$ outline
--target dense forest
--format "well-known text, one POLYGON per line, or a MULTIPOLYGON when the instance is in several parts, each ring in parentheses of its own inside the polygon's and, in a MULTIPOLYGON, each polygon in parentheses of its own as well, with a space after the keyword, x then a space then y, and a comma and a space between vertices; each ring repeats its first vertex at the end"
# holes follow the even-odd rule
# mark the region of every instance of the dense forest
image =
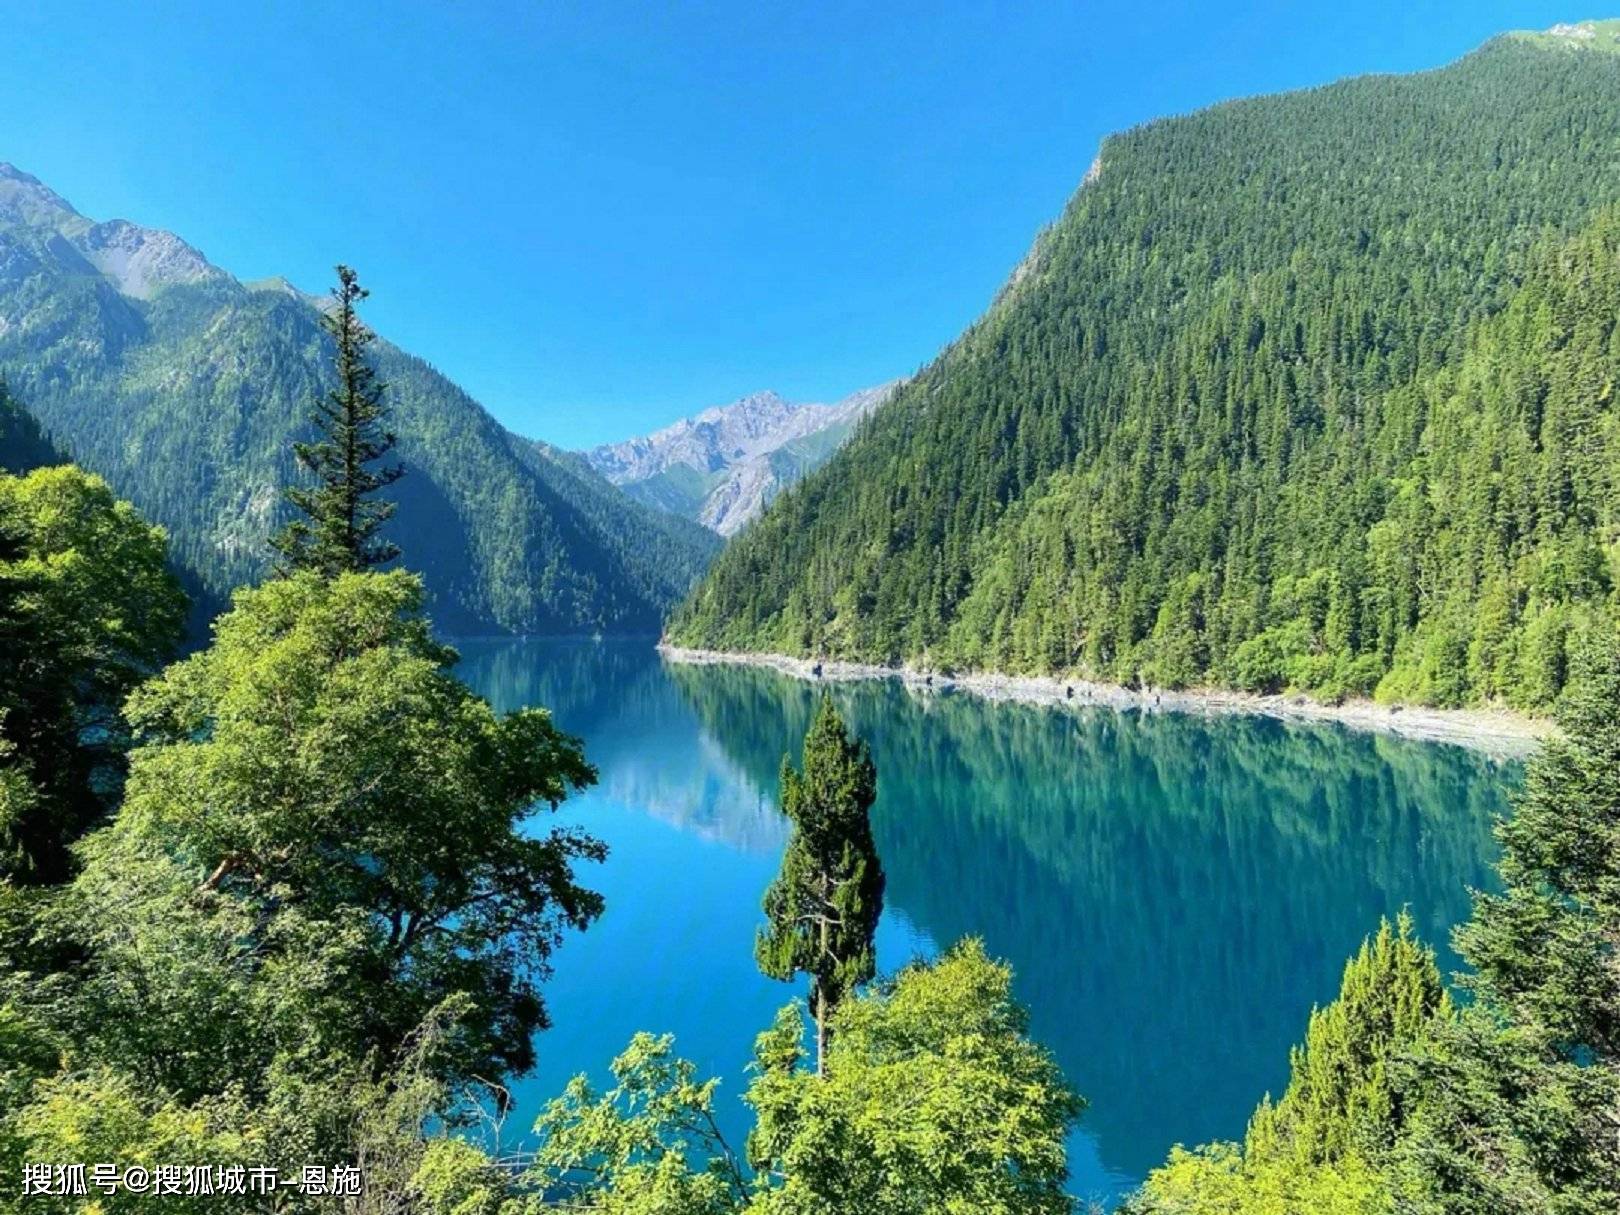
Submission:
POLYGON ((1545 710, 1565 686, 1571 645, 1614 619, 1620 536, 1616 217, 1604 208, 1620 199, 1620 56, 1613 25, 1599 23, 1592 39, 1508 35, 1445 69, 1230 103, 1112 136, 1061 219, 1042 236, 984 318, 897 394, 828 465, 783 497, 726 551, 668 627, 676 643, 954 668, 1066 673, 1167 686, 1208 684, 1454 705, 1493 702, 1545 710))
MULTIPOLYGON (((1435 787, 1488 816, 1499 774, 1414 752, 1392 766, 1373 737, 1276 761, 1245 722, 1157 715, 1119 744, 1108 711, 1009 710, 1003 747, 974 746, 972 718, 948 695, 873 752, 862 735, 896 685, 806 696, 757 671, 669 679, 753 787, 776 787, 778 871, 761 887, 754 963, 798 992, 759 1032, 740 1091, 749 1133, 728 1142, 711 1078, 652 1025, 610 1062, 607 1088, 579 1074, 546 1105, 518 1151, 498 1131, 550 1023, 552 959, 607 909, 592 876, 613 859, 595 833, 557 811, 599 779, 588 748, 537 705, 497 706, 471 691, 434 624, 626 629, 648 621, 703 559, 687 527, 624 507, 577 458, 514 439, 427 367, 372 339, 348 270, 332 311, 279 287, 246 289, 167 240, 117 282, 89 256, 119 239, 30 189, 0 195, 0 307, 0 451, 0 1175, 0 1213, 376 1215, 1079 1215, 1068 1181, 1070 1131, 1088 1106, 1063 1069, 1069 1049, 1099 1054, 1091 1074, 1162 1100, 1189 1070, 1152 1054, 1155 1022, 1112 1058, 1095 1034, 1049 1045, 978 930, 1048 899, 1072 926, 1031 941, 1030 976, 1095 965, 1097 1005, 1068 1019, 1114 1015, 1108 983, 1129 982, 1217 1039, 1245 985, 1280 992, 1303 964, 1330 896, 1386 905, 1401 852, 1420 853, 1469 906, 1452 942, 1464 969, 1449 986, 1425 933, 1454 918, 1449 906, 1370 923, 1334 998, 1295 1026, 1286 1087, 1258 1100, 1241 1140, 1172 1148, 1118 1215, 1611 1215, 1620 1205, 1620 422, 1613 399, 1620 366, 1620 32, 1604 25, 1587 40, 1510 37, 1444 71, 1239 103, 1122 135, 986 318, 738 541, 671 626, 680 640, 878 658, 1455 703, 1501 702, 1557 715, 1495 831, 1497 881, 1465 892, 1482 840, 1424 820, 1435 787), (1207 988, 1118 937, 1127 917, 1163 917, 1222 970, 1207 988), (876 953, 885 900, 904 890, 941 950, 900 966, 876 953), (205 644, 182 654, 188 578, 231 597, 205 644), (1385 855, 1348 873, 1319 855, 1326 830, 1365 831, 1385 855), (1144 883, 1133 839, 1172 832, 1181 854, 1144 883), (1084 759, 1107 745, 1142 778, 1121 788, 1084 759), (1015 760, 1032 754, 1070 779, 1036 785, 1015 760), (1227 813, 1248 788, 1269 804, 1249 826, 1227 813), (1243 887, 1237 920, 1213 910, 1216 884, 1243 887), (789 737, 762 740, 743 724, 779 714, 789 737), (909 786, 879 806, 881 767, 909 786), (1404 796, 1368 799, 1369 781, 1400 782, 1404 796)), ((620 704, 656 728, 660 708, 629 678, 620 704)))
MULTIPOLYGON (((279 491, 297 476, 289 440, 305 437, 310 404, 330 387, 330 341, 317 322, 326 302, 277 282, 243 286, 171 236, 121 224, 93 225, 32 177, 0 165, 0 371, 61 453, 103 477, 172 536, 172 556, 216 604, 269 568, 265 540, 286 518, 279 491), (94 261, 113 227, 163 254, 154 271, 132 281, 123 263, 94 261)), ((411 567, 421 571, 440 626, 455 631, 567 632, 656 631, 668 606, 685 593, 719 544, 706 529, 631 501, 573 457, 509 433, 453 382, 427 363, 381 341, 375 358, 399 440, 397 457, 410 472, 397 489, 398 516, 390 529, 411 567)))
MULTIPOLYGON (((538 1117, 532 1148, 511 1157, 479 1130, 502 1101, 501 1081, 532 1065, 552 952, 602 913, 587 872, 606 852, 588 833, 544 819, 596 776, 580 745, 535 707, 502 714, 467 690, 423 616, 421 582, 407 571, 318 573, 303 568, 236 595, 207 648, 169 664, 184 607, 159 530, 77 468, 0 478, 0 836, 0 1165, 19 1179, 0 1210, 70 1212, 94 1191, 102 1211, 270 1210, 264 1178, 281 1177, 272 1208, 296 1214, 529 1215, 553 1211, 662 1215, 908 1215, 939 1211, 1067 1215, 1065 1136, 1084 1108, 1012 995, 1010 971, 973 939, 873 982, 872 929, 884 896, 883 842, 907 823, 868 819, 877 769, 864 744, 825 697, 807 727, 802 764, 780 768, 789 837, 781 873, 762 903, 761 966, 790 980, 803 974, 825 1015, 813 1054, 799 1001, 761 1030, 744 1099, 754 1121, 745 1144, 728 1143, 715 1120, 715 1086, 663 1036, 639 1033, 613 1062, 607 1090, 578 1077, 538 1117), (798 927, 830 914, 846 936, 828 965, 829 936, 798 927)), ((1259 1105, 1243 1141, 1175 1151, 1125 1207, 1135 1215, 1478 1215, 1600 1215, 1620 1200, 1613 1113, 1620 1101, 1614 827, 1620 808, 1620 642, 1581 641, 1557 737, 1532 762, 1513 817, 1500 825, 1500 890, 1478 894, 1457 938, 1469 1000, 1455 1003, 1409 918, 1377 929, 1347 966, 1338 999, 1310 1015, 1283 1094, 1259 1105)), ((1042 833, 1050 815, 990 807, 972 829, 1042 833)), ((704 710, 717 727, 765 689, 745 677, 704 710)), ((1167 718, 1153 749, 1173 765, 1179 721, 1167 718)), ((1045 732, 1058 716, 1023 710, 1020 727, 1045 732)), ((739 756, 765 780, 767 757, 739 756)))
MULTIPOLYGON (((761 966, 784 980, 808 976, 819 1029, 812 1063, 797 1001, 761 1030, 748 1102, 757 1120, 746 1147, 726 1145, 713 1116, 713 1088, 656 1036, 639 1033, 612 1065, 616 1087, 599 1094, 580 1076, 541 1115, 535 1149, 510 1158, 478 1130, 504 1110, 505 1080, 532 1067, 552 952, 603 912, 582 871, 607 853, 587 831, 543 820, 596 776, 579 743, 535 706, 500 714, 453 675, 455 653, 432 638, 420 578, 404 569, 376 572, 386 476, 350 477, 315 451, 332 493, 291 495, 299 509, 276 578, 236 592, 207 646, 175 662, 185 599, 166 563, 166 538, 98 478, 69 465, 0 476, 0 1042, 0 1168, 17 1180, 0 1198, 3 1211, 196 1211, 517 1215, 544 1210, 674 1212, 899 1211, 913 1207, 1065 1212, 1063 1135, 1082 1107, 1010 995, 1011 973, 971 941, 874 985, 873 937, 884 885, 867 816, 876 784, 872 761, 828 703, 807 736, 802 770, 783 768, 794 841, 765 905, 775 935, 761 935, 761 966), (941 1172, 931 1145, 967 1131, 980 1146, 941 1172)), ((353 426, 370 461, 387 455, 368 375, 349 366, 322 431, 336 452, 353 426)))
POLYGON ((21 473, 38 467, 61 462, 60 454, 51 446, 38 422, 12 396, 4 379, 0 379, 0 472, 21 473))

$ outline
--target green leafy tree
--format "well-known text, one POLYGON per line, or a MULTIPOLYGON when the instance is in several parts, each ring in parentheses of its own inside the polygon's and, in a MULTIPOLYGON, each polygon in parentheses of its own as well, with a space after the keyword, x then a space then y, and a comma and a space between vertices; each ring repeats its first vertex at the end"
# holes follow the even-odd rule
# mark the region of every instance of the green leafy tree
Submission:
POLYGON ((803 1046, 803 1009, 790 1005, 758 1042, 754 1079, 745 1097, 758 1115, 744 1167, 719 1133, 713 1116, 716 1081, 699 1081, 691 1064, 673 1057, 670 1040, 641 1035, 614 1064, 615 1088, 600 1095, 580 1076, 538 1121, 543 1143, 526 1186, 530 1194, 564 1194, 562 1210, 644 1215, 1057 1215, 1073 1209, 1065 1193, 1067 1131, 1083 1107, 1046 1051, 1027 1038, 1027 1015, 1011 996, 1011 973, 969 940, 932 963, 912 965, 876 990, 854 996, 832 1011, 835 1026, 820 1073, 810 1070, 803 1046))
MULTIPOLYGON (((249 1186, 237 1192, 143 1194, 125 1190, 95 1196, 92 1206, 74 1195, 0 1195, 0 1211, 65 1215, 92 1209, 111 1215, 130 1215, 157 1207, 166 1213, 221 1212, 230 1215, 418 1215, 495 1215, 496 1207, 477 1207, 477 1178, 463 1166, 471 1146, 442 1137, 457 1108, 438 1072, 437 1054, 456 1031, 457 1005, 447 1005, 421 1025, 395 1065, 378 1076, 349 1063, 329 1070, 317 1084, 287 1083, 283 1076, 269 1099, 253 1102, 237 1087, 185 1103, 103 1064, 45 1075, 0 1123, 0 1130, 13 1130, 12 1150, 0 1161, 19 1176, 22 1163, 70 1166, 90 1160, 148 1169, 179 1165, 246 1172, 261 1168, 279 1170, 284 1186, 272 1200, 249 1186), (305 1165, 359 1167, 364 1185, 359 1197, 305 1194, 295 1186, 305 1165), (465 1150, 446 1154, 450 1144, 465 1150)), ((0 1051, 6 1046, 6 1020, 0 1016, 0 1051)), ((485 1185, 499 1174, 484 1161, 485 1185)))
POLYGON ((858 986, 875 976, 875 932, 882 911, 884 876, 872 834, 869 812, 876 795, 876 772, 864 742, 851 738, 829 697, 825 697, 804 741, 802 772, 784 756, 781 772, 781 807, 792 828, 778 875, 764 897, 767 924, 756 936, 756 959, 764 974, 786 981, 801 973, 810 976, 810 1009, 815 1022, 818 1065, 825 1054, 832 1013, 858 986))
POLYGON ((271 541, 287 569, 310 569, 329 577, 381 565, 400 554, 397 546, 376 536, 380 528, 394 514, 395 504, 372 497, 404 475, 402 466, 369 467, 395 447, 397 437, 384 427, 389 411, 384 400, 385 386, 378 379, 366 352, 375 335, 361 322, 356 307, 368 296, 351 267, 339 265, 331 310, 322 313, 321 325, 334 341, 334 369, 338 386, 317 402, 312 420, 325 437, 320 441, 294 443, 296 458, 317 480, 316 486, 288 488, 286 498, 309 518, 290 523, 271 541))
POLYGON ((1284 1160, 1248 1160, 1237 1144, 1220 1143, 1189 1151, 1179 1146, 1173 1149, 1167 1162, 1152 1173, 1144 1189, 1124 1206, 1125 1215, 1395 1215, 1387 1176, 1358 1156, 1345 1157, 1331 1164, 1305 1168, 1284 1160))
POLYGON ((166 566, 166 536, 114 496, 103 480, 64 466, 38 469, 20 478, 0 473, 0 880, 32 884, 60 883, 72 874, 71 845, 106 814, 117 799, 128 738, 120 712, 125 695, 172 653, 180 639, 186 599, 166 566))
POLYGON ((333 1058, 389 1063, 434 1010, 455 999, 468 1005, 440 1056, 447 1076, 495 1076, 531 1065, 534 1033, 548 1023, 538 986, 563 932, 593 922, 602 899, 576 882, 574 864, 603 857, 603 845, 575 828, 532 831, 535 814, 595 779, 575 740, 557 730, 546 712, 530 708, 501 717, 452 675, 453 652, 431 639, 416 577, 394 572, 322 578, 307 572, 238 593, 233 609, 216 623, 214 645, 171 667, 132 697, 128 716, 139 733, 123 809, 113 825, 85 844, 86 868, 72 888, 73 931, 88 954, 78 996, 98 1054, 185 1100, 234 1086, 262 1094, 272 1071, 318 1073, 333 1058))
POLYGON ((1062 1189, 1067 1176, 1065 1136, 1084 1106, 1045 1049, 1029 1041, 1027 1013, 1011 996, 1011 970, 990 960, 978 941, 969 939, 933 963, 909 966, 875 993, 841 1004, 832 1014, 833 1032, 816 1075, 806 1070, 798 1010, 786 1009, 757 1045, 757 1077, 747 1095, 758 1116, 748 1151, 757 1173, 778 1182, 766 1186, 752 1209, 762 1215, 804 1215, 829 1211, 883 1215, 940 1212, 981 1215, 1057 1215, 1073 1205, 1062 1189))
POLYGON ((744 1209, 752 1189, 743 1161, 727 1142, 714 1115, 718 1079, 698 1080, 695 1065, 673 1055, 673 1038, 640 1033, 611 1065, 614 1087, 599 1094, 584 1075, 576 1076, 539 1117, 535 1129, 541 1140, 530 1181, 534 1190, 560 1194, 562 1209, 610 1212, 616 1215, 724 1215, 744 1209))

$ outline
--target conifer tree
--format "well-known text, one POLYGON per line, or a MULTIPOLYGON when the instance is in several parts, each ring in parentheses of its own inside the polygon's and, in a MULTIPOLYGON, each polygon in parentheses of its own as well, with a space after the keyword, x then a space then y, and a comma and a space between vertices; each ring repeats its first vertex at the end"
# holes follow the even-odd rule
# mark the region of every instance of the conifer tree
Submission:
POLYGON ((282 572, 308 568, 329 577, 382 564, 399 555, 398 546, 377 538, 378 529, 394 514, 396 504, 371 497, 403 476, 402 466, 368 467, 395 447, 396 436, 384 427, 389 412, 384 400, 385 385, 378 380, 366 352, 375 335, 360 320, 356 307, 370 294, 359 285, 355 270, 341 264, 336 268, 339 281, 332 293, 334 307, 322 315, 320 323, 335 343, 334 368, 338 386, 317 402, 311 418, 325 438, 315 442, 296 442, 294 448, 298 461, 317 478, 316 486, 288 488, 286 498, 309 518, 289 523, 270 543, 282 557, 282 572))
POLYGON ((1126 1215, 1271 1215, 1282 1212, 1316 1215, 1389 1215, 1393 1190, 1387 1166, 1394 1142, 1408 1123, 1410 1094, 1398 1083, 1406 1055, 1423 1047, 1452 1020, 1453 1011, 1432 952, 1415 938, 1410 917, 1403 912, 1393 926, 1386 920, 1345 967, 1338 998, 1310 1015, 1304 1042, 1290 1052, 1290 1082, 1279 1101, 1264 1100, 1253 1117, 1242 1145, 1218 1142, 1190 1152, 1178 1146, 1123 1208, 1126 1215))
POLYGON ((793 828, 778 875, 764 896, 767 924, 756 937, 756 959, 764 974, 785 981, 800 973, 810 976, 810 1006, 816 1025, 818 1072, 824 1067, 830 1016, 842 1000, 875 975, 875 931, 881 913, 885 880, 868 816, 876 794, 876 772, 864 742, 850 737, 830 698, 825 696, 804 742, 802 771, 784 757, 780 778, 782 809, 793 828))
POLYGON ((1459 1215, 1485 1210, 1573 1213, 1620 1210, 1620 647, 1613 639, 1578 652, 1571 692, 1559 716, 1566 737, 1548 741, 1530 765, 1513 816, 1500 823, 1502 893, 1477 895, 1473 917, 1457 934, 1458 949, 1477 972, 1467 980, 1475 998, 1445 1037, 1418 1059, 1415 1078, 1423 1086, 1422 1119, 1402 1144, 1417 1211, 1459 1215))
POLYGON ((1416 940, 1410 915, 1403 911, 1393 926, 1386 919, 1345 967, 1338 999, 1310 1014, 1304 1043, 1290 1051, 1290 1083, 1278 1103, 1263 1102, 1249 1126, 1244 1149, 1251 1162, 1288 1155, 1303 1166, 1332 1165, 1355 1153, 1374 1160, 1382 1155, 1401 1125, 1400 1099, 1389 1073, 1393 1062, 1451 1018, 1453 1010, 1431 950, 1416 940))

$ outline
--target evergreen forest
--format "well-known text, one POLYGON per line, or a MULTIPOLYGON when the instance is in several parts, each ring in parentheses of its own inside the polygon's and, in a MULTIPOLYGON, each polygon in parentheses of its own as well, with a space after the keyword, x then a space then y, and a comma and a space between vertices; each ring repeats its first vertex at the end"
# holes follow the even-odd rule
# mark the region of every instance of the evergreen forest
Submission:
POLYGON ((788 653, 949 670, 1062 674, 1165 687, 1208 685, 1450 706, 1496 704, 1546 712, 1565 686, 1578 639, 1612 629, 1620 561, 1620 429, 1616 408, 1616 202, 1620 200, 1620 60, 1610 24, 1585 45, 1540 35, 1508 35, 1438 72, 1356 79, 1305 92, 1233 102, 1110 137, 1062 217, 1044 233, 983 318, 896 394, 829 464, 791 491, 730 546, 670 622, 668 637, 687 647, 788 653))
MULTIPOLYGON (((767 975, 806 986, 759 1035, 745 1098, 754 1122, 746 1142, 728 1142, 714 1114, 718 1079, 701 1074, 667 1035, 639 1033, 612 1063, 608 1089, 579 1076, 541 1112, 531 1148, 513 1156, 481 1132, 548 1025, 545 985, 553 952, 603 913, 589 874, 612 858, 588 832, 545 820, 596 777, 585 746, 533 707, 499 715, 452 674, 453 651, 434 640, 413 573, 298 568, 236 595, 207 648, 172 661, 186 607, 160 533, 94 476, 60 465, 0 480, 0 841, 0 1166, 22 1182, 0 1205, 20 1212, 85 1210, 85 1161, 117 1162, 125 1187, 94 1192, 99 1211, 194 1210, 510 1215, 556 1210, 651 1215, 1068 1213, 1066 1133, 1086 1107, 1030 1032, 1009 971, 969 937, 935 958, 885 972, 872 947, 886 879, 868 813, 878 775, 865 746, 826 699, 779 777, 791 833, 777 880, 762 895, 758 962, 767 975), (270 1201, 254 1179, 299 1177, 270 1201)), ((1620 980, 1613 965, 1620 807, 1620 639, 1581 642, 1555 737, 1533 759, 1512 815, 1496 827, 1502 855, 1496 892, 1479 892, 1455 942, 1468 966, 1454 998, 1409 916, 1372 926, 1334 1001, 1310 1014, 1281 1096, 1260 1102, 1242 1141, 1175 1150, 1122 1209, 1130 1215, 1458 1215, 1502 1211, 1597 1215, 1620 1202, 1614 1111, 1620 1107, 1620 980)))
MULTIPOLYGON (((731 542, 624 497, 579 458, 508 432, 435 369, 382 340, 360 318, 366 291, 345 265, 330 299, 235 281, 169 234, 91 223, 28 175, 0 166, 0 1215, 1103 1215, 1070 1193, 1073 1136, 1090 1104, 1034 1026, 1013 968, 975 934, 1020 921, 1034 866, 1094 897, 1035 967, 1083 968, 1099 1002, 1127 982, 1208 1033, 1259 984, 1273 1008, 1299 949, 1264 950, 1242 918, 1280 915, 1323 939, 1330 886, 1363 879, 1383 894, 1412 850, 1452 886, 1452 906, 1369 915, 1334 995, 1299 1018, 1285 1080, 1228 1139, 1172 1146, 1109 1215, 1614 1215, 1620 1204, 1620 22, 1585 36, 1506 35, 1443 70, 1239 101, 1118 134, 984 316, 731 542), (741 740, 782 686, 775 673, 668 674, 773 829, 747 966, 781 988, 741 1075, 719 1076, 656 1023, 556 1087, 513 1145, 504 1127, 555 1026, 560 959, 604 930, 613 855, 600 822, 569 813, 601 781, 592 748, 535 702, 507 711, 474 690, 449 638, 470 632, 653 633, 687 646, 867 661, 1452 707, 1506 706, 1551 722, 1504 814, 1487 826, 1501 770, 1432 763, 1428 753, 1298 747, 1285 765, 1250 732, 1165 712, 1121 742, 1110 712, 1010 706, 1001 742, 972 748, 956 693, 913 686, 931 731, 893 734, 875 760, 859 696, 798 698, 780 738, 741 740), (1327 825, 1362 831, 1384 851, 1359 872, 1277 874, 1256 839, 1321 836, 1327 825), (1133 916, 1218 957, 1219 982, 1196 992, 1118 927, 1133 916), (880 921, 902 887, 950 931, 910 959, 879 949, 880 921), (1191 855, 1220 843, 1243 857, 1230 920, 1191 855), (1157 873, 1130 872, 1109 832, 1167 836, 1157 873), (1103 798, 1083 797, 1105 745, 1142 779, 1103 798), (974 826, 970 874, 928 854, 956 819, 974 826), (113 236, 152 252, 137 274, 102 257, 113 236), (873 815, 886 781, 913 785, 907 815, 873 815), (1490 883, 1464 881, 1487 829, 1496 843, 1490 883), (1038 751, 1064 780, 1029 782, 1016 761, 1038 751), (1437 935, 1451 922, 1460 973, 1442 974, 1437 935), (1446 796, 1472 812, 1440 824, 1423 813, 1446 796), (1263 814, 1236 824, 1227 809, 1256 789, 1263 814), (1369 818, 1372 783, 1401 786, 1369 818), (733 1134, 721 1092, 748 1118, 733 1134)), ((1145 1049, 1098 1061, 1092 1075, 1161 1096, 1184 1079, 1145 1049)), ((685 871, 659 897, 687 898, 685 871)))

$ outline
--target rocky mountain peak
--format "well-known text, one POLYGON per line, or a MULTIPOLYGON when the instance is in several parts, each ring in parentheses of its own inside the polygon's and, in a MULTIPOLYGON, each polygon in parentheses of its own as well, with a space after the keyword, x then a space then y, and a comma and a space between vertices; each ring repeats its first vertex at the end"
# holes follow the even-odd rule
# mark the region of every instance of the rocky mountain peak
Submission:
POLYGON ((201 252, 171 232, 148 228, 120 219, 97 223, 83 216, 39 179, 7 162, 0 162, 0 229, 10 229, 42 255, 57 263, 73 263, 81 272, 86 262, 124 296, 146 300, 162 286, 215 279, 230 280, 226 273, 211 264, 201 252))
POLYGON ((668 429, 672 430, 684 424, 713 422, 734 419, 740 420, 779 416, 798 407, 773 390, 763 390, 745 396, 730 404, 710 407, 691 419, 684 419, 668 429))
POLYGON ((202 253, 174 234, 163 230, 147 229, 123 220, 114 220, 89 227, 77 243, 82 253, 123 295, 146 300, 159 288, 176 283, 192 283, 228 276, 209 263, 202 253))
POLYGON ((645 502, 697 520, 722 535, 730 535, 751 519, 778 490, 829 456, 857 421, 893 392, 893 383, 859 391, 834 403, 791 402, 773 390, 758 391, 725 405, 711 407, 651 434, 594 448, 583 455, 595 470, 645 502))
POLYGON ((64 221, 83 220, 71 205, 38 179, 8 162, 0 161, 0 224, 19 224, 34 227, 56 227, 64 221))

